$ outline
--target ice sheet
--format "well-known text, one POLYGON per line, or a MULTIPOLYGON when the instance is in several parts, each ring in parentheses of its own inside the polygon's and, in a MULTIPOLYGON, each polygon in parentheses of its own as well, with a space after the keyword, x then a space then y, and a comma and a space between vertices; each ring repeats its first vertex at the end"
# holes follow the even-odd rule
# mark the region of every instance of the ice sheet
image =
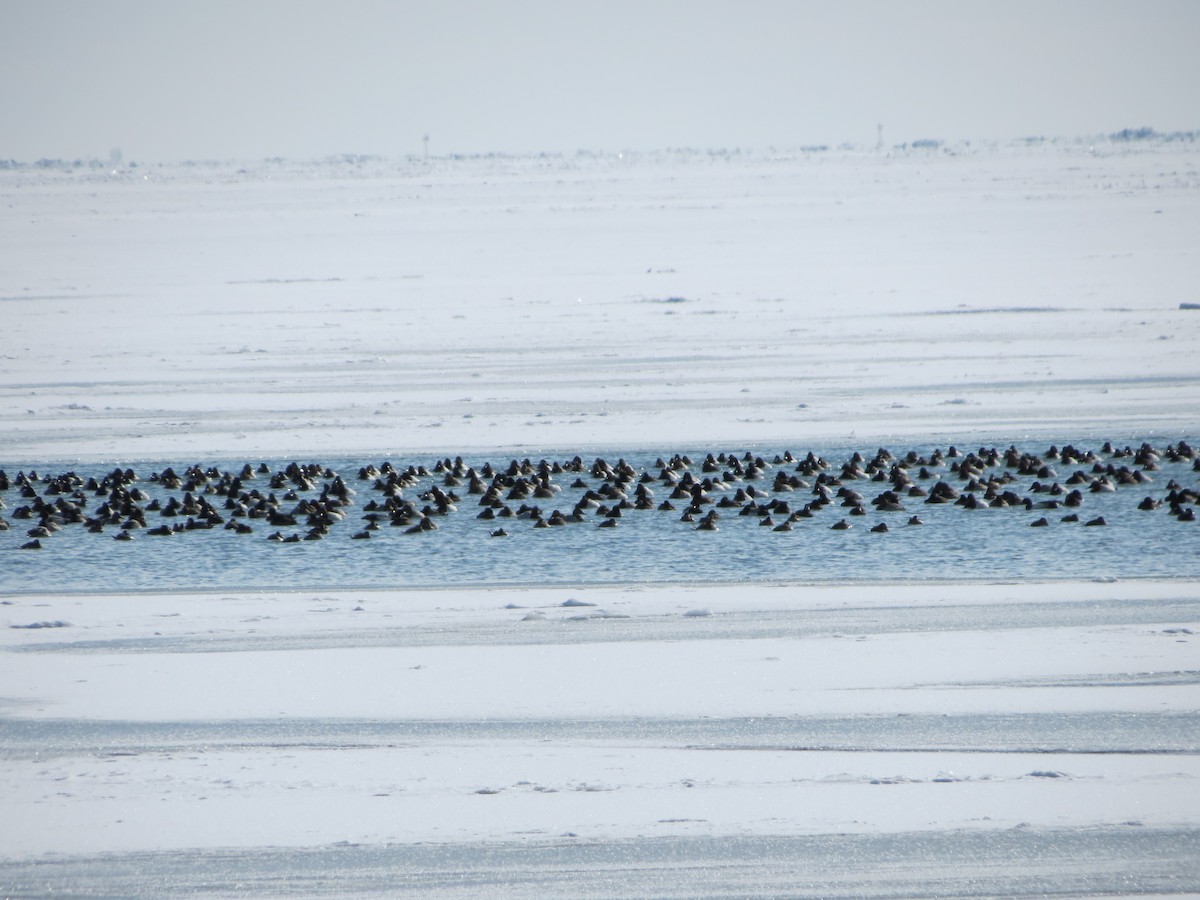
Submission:
POLYGON ((912 435, 1018 438, 1195 434, 1200 315, 1179 305, 1199 301, 1200 171, 1192 144, 1049 142, 874 155, 850 150, 788 156, 661 154, 628 157, 476 158, 404 162, 149 167, 105 172, 0 171, 0 239, 10 250, 0 267, 5 334, 0 370, 0 417, 5 461, 166 458, 513 448, 785 444, 912 435))
MULTIPOLYGON (((0 644, 0 887, 17 894, 91 890, 112 895, 345 893, 528 896, 571 885, 575 896, 774 894, 925 896, 1200 891, 1196 584, 1165 580, 1027 584, 547 586, 536 590, 226 592, 2 596, 0 644)), ((0 462, 12 469, 81 461, 257 459, 353 454, 697 446, 808 446, 832 442, 1196 439, 1200 432, 1200 312, 1180 306, 1199 302, 1200 165, 1191 143, 956 145, 911 153, 684 154, 159 166, 108 171, 0 170, 0 462)))

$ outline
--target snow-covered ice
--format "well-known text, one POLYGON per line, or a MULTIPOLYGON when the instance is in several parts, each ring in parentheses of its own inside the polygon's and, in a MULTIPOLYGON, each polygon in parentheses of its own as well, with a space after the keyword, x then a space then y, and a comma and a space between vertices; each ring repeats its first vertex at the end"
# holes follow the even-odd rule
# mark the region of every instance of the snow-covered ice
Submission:
POLYGON ((25 170, 1 172, 4 336, 0 414, 6 462, 167 458, 470 449, 789 444, 916 434, 958 440, 983 433, 1011 442, 1031 433, 1060 440, 1099 433, 1180 435, 1196 420, 1199 314, 1179 304, 1199 301, 1200 193, 1193 143, 1089 145, 1065 142, 879 156, 857 153, 440 160, 432 163, 147 167, 106 174, 25 170))
MULTIPOLYGON (((551 585, 401 590, 314 589, 112 593, 10 592, 0 596, 0 894, 216 894, 579 896, 1175 894, 1200 891, 1200 609, 1193 579, 1061 580, 999 582, 551 585)), ((1200 154, 1190 142, 980 144, 902 153, 694 154, 149 166, 115 171, 0 170, 0 464, 12 470, 83 463, 194 462, 395 454, 785 445, 804 450, 851 443, 1196 440, 1200 438, 1200 260, 1200 154)), ((1195 559, 1200 531, 1180 530, 1180 558, 1195 559)))
POLYGON ((304 594, 29 595, 11 598, 5 614, 69 617, 71 635, 5 629, 3 749, 8 819, 5 876, 14 884, 76 884, 125 892, 123 867, 143 864, 163 879, 190 858, 201 867, 188 876, 212 884, 211 853, 232 854, 268 894, 296 890, 296 851, 329 853, 320 876, 339 894, 365 876, 381 894, 402 885, 414 849, 431 843, 458 847, 441 865, 472 867, 490 892, 524 882, 480 853, 526 854, 527 866, 564 866, 580 844, 625 852, 599 863, 610 887, 586 893, 638 896, 646 854, 693 857, 676 882, 682 894, 706 892, 714 845, 762 838, 713 884, 736 893, 775 892, 753 861, 777 841, 796 842, 786 871, 798 891, 827 850, 804 839, 894 840, 898 874, 915 864, 929 867, 911 893, 962 892, 964 881, 920 849, 1016 840, 1020 857, 996 861, 983 883, 995 893, 1020 874, 1045 889, 1086 890, 1055 848, 1085 840, 1093 857, 1115 854, 1138 886, 1194 887, 1200 727, 1194 584, 1153 582, 1136 584, 668 586, 572 589, 572 599, 624 612, 620 634, 605 620, 572 618, 561 588, 304 594), (973 627, 951 612, 1001 605, 1010 610, 1010 628, 973 627), (392 876, 367 872, 343 844, 394 852, 392 876), (1099 626, 1079 623, 1079 600, 1129 613, 1099 626), (1177 848, 1166 866, 1142 835, 1156 834, 1177 848), (922 630, 943 617, 957 622, 949 631, 922 630), (888 613, 906 617, 911 628, 897 630, 888 613), (840 631, 812 624, 833 615, 840 631), (701 602, 711 615, 688 616, 701 602))

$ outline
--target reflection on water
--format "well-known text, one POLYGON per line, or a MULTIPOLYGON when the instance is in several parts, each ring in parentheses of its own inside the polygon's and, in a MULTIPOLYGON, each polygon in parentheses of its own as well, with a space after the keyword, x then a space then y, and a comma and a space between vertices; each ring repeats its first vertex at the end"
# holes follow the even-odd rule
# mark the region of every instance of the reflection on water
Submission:
POLYGON ((68 521, 39 539, 41 550, 21 550, 48 504, 76 503, 92 519, 112 491, 89 489, 85 480, 110 475, 113 466, 77 467, 78 481, 56 494, 45 470, 29 486, 18 483, 16 467, 7 467, 9 486, 0 493, 9 529, 0 533, 5 592, 278 587, 393 587, 450 585, 778 580, 804 581, 1200 577, 1200 524, 1177 514, 1191 507, 1200 478, 1186 444, 1160 446, 1155 457, 1101 450, 1066 459, 1028 448, 1025 459, 918 448, 888 457, 842 448, 809 455, 776 450, 715 456, 705 465, 705 453, 589 456, 573 466, 569 456, 534 456, 527 467, 496 457, 455 461, 329 459, 289 479, 284 461, 268 461, 231 488, 243 466, 201 464, 209 479, 187 479, 187 465, 175 467, 179 483, 151 479, 164 465, 123 463, 140 477, 124 487, 144 492, 134 504, 145 511, 145 527, 128 529, 134 540, 116 540, 127 514, 95 531, 68 521), (212 527, 202 528, 204 515, 186 504, 187 495, 212 505, 212 527), (255 515, 269 508, 278 516, 294 515, 293 525, 255 515), (330 523, 321 539, 307 539, 323 518, 330 523), (942 484, 958 494, 933 504, 942 484), (150 532, 165 527, 175 533, 156 537, 150 532), (275 500, 254 510, 255 498, 275 500), (555 509, 568 521, 554 526, 555 509), (495 519, 478 518, 489 507, 495 519))

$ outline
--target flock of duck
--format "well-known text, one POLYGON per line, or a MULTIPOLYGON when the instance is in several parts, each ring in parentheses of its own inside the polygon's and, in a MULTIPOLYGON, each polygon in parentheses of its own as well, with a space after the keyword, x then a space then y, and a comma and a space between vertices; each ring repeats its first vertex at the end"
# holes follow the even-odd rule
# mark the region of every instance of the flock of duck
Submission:
POLYGON ((838 466, 811 452, 801 456, 782 451, 768 460, 752 453, 676 454, 639 469, 623 460, 511 461, 503 465, 467 466, 459 456, 427 465, 364 464, 350 480, 323 464, 293 462, 279 469, 247 463, 235 472, 193 465, 177 473, 171 466, 142 478, 129 467, 86 478, 73 472, 50 475, 22 471, 12 478, 0 469, 0 532, 24 525, 28 540, 13 546, 38 551, 61 530, 75 526, 125 542, 139 536, 168 537, 198 530, 222 529, 238 535, 266 533, 266 539, 286 543, 321 540, 354 515, 358 494, 351 481, 371 496, 361 506, 351 537, 368 540, 384 526, 415 535, 437 530, 439 521, 471 502, 492 537, 502 538, 518 527, 549 528, 587 525, 615 529, 630 515, 675 513, 695 531, 716 531, 723 517, 747 517, 771 532, 787 532, 822 517, 833 530, 849 530, 857 517, 876 517, 868 530, 886 534, 889 523, 921 526, 916 504, 954 504, 967 510, 1010 509, 1035 515, 1028 525, 1043 528, 1056 521, 1094 527, 1107 525, 1103 516, 1087 516, 1088 495, 1121 491, 1141 494, 1137 510, 1164 510, 1180 521, 1193 522, 1200 492, 1172 477, 1160 486, 1155 480, 1167 462, 1178 472, 1200 473, 1200 454, 1183 441, 1160 448, 1104 445, 1099 451, 1053 446, 1041 453, 991 449, 893 453, 881 448, 868 458, 857 451, 838 466), (5 518, 6 498, 16 503, 5 518))

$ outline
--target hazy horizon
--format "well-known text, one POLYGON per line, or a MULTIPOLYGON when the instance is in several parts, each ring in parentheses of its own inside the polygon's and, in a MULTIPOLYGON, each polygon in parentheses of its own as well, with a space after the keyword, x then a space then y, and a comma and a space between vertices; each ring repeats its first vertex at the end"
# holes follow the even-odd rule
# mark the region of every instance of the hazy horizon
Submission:
POLYGON ((292 2, 162 4, 131 0, 103 4, 2 2, 7 25, 0 37, 0 73, 8 89, 0 97, 0 159, 106 158, 117 148, 127 160, 314 158, 348 152, 392 157, 423 154, 426 134, 431 155, 639 150, 874 145, 880 135, 887 146, 925 138, 948 141, 1087 136, 1143 126, 1167 132, 1200 129, 1192 92, 1200 80, 1200 57, 1191 46, 1200 29, 1200 5, 1182 0, 982 4, 927 2, 902 5, 875 0, 832 5, 766 0, 733 6, 707 2, 609 3, 599 7, 542 2, 354 3, 292 2))

